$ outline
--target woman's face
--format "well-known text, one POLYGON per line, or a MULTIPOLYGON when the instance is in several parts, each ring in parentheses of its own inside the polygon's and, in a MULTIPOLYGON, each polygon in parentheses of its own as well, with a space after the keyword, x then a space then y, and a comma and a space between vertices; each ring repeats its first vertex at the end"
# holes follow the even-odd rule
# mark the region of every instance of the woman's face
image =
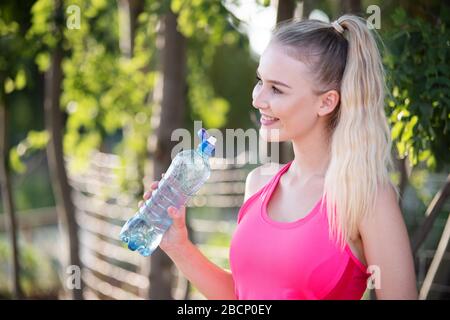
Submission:
POLYGON ((332 111, 323 109, 324 96, 315 94, 313 90, 314 81, 313 76, 306 65, 300 61, 288 55, 283 47, 277 44, 270 44, 261 56, 257 74, 258 81, 254 88, 252 96, 253 100, 253 106, 258 109, 261 115, 261 122, 260 133, 263 139, 267 141, 285 141, 294 139, 311 131, 314 127, 318 125, 319 119, 322 116, 332 111))

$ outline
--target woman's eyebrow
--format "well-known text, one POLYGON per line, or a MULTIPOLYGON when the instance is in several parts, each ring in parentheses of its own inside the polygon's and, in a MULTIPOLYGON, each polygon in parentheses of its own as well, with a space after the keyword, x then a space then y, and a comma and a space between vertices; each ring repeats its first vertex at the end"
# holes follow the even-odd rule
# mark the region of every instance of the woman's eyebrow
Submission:
MULTIPOLYGON (((282 82, 275 80, 266 80, 264 81, 269 82, 271 83, 280 85, 286 87, 290 89, 293 89, 290 86, 282 82)), ((257 69, 256 72, 256 73, 259 78, 261 78, 260 74, 259 73, 257 69)))

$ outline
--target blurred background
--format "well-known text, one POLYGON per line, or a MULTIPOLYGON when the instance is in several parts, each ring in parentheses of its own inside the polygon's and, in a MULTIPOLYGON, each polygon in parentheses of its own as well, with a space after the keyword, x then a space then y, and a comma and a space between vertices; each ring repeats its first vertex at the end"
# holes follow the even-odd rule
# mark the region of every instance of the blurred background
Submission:
MULTIPOLYGON (((401 192, 401 206, 412 242, 421 299, 450 299, 450 222, 449 218, 450 112, 450 10, 444 1, 430 0, 316 0, 158 0, 2 0, 0 8, 0 299, 205 299, 186 280, 159 249, 149 259, 125 249, 117 237, 122 225, 137 210, 137 203, 150 182, 160 177, 170 164, 172 148, 178 141, 171 141, 171 133, 178 128, 185 128, 194 136, 194 121, 201 121, 206 129, 256 129, 260 126, 250 99, 258 60, 276 23, 291 18, 332 21, 345 13, 354 13, 374 24, 381 38, 388 90, 385 107, 391 128, 396 171, 391 173, 401 192)), ((239 208, 242 204, 246 174, 257 165, 236 159, 247 159, 251 149, 246 146, 227 155, 229 161, 216 157, 211 160, 213 172, 208 182, 189 203, 188 218, 191 238, 211 260, 228 269, 228 248, 239 208)), ((293 158, 289 143, 280 144, 282 164, 293 158)), ((368 290, 363 299, 374 299, 373 293, 368 290)))

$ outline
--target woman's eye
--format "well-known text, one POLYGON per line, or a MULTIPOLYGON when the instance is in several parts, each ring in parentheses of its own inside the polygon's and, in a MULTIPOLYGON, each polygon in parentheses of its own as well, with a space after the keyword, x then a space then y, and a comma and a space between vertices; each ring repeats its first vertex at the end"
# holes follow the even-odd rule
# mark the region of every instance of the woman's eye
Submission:
POLYGON ((274 86, 272 86, 272 89, 275 94, 280 94, 283 92, 281 91, 277 88, 274 86))
MULTIPOLYGON (((272 89, 273 93, 278 94, 282 94, 283 92, 276 87, 274 86, 272 86, 272 89)), ((262 85, 262 81, 260 77, 256 76, 257 84, 258 85, 262 85)))

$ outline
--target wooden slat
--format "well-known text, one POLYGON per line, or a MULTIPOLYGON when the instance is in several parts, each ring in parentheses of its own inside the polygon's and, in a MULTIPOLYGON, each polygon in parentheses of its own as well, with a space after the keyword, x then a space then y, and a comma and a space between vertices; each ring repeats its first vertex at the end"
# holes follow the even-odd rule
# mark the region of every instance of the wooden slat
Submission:
POLYGON ((175 300, 181 300, 185 299, 186 293, 189 289, 190 285, 188 281, 180 271, 174 266, 173 265, 174 274, 175 274, 172 291, 172 296, 173 296, 175 300))
POLYGON ((419 297, 420 300, 425 300, 428 296, 439 268, 443 259, 443 257, 447 249, 450 239, 450 215, 449 215, 440 240, 437 249, 430 266, 426 275, 422 286, 420 290, 419 297))
POLYGON ((412 238, 412 248, 413 254, 415 257, 420 247, 432 229, 433 225, 446 201, 450 193, 450 174, 449 174, 443 186, 435 196, 429 205, 425 213, 426 218, 425 219, 412 238))
POLYGON ((80 235, 80 243, 87 249, 99 253, 99 254, 121 262, 124 262, 130 265, 134 266, 134 268, 138 269, 141 267, 142 263, 140 256, 135 252, 133 252, 123 247, 117 246, 103 240, 85 231, 81 230, 80 235))
MULTIPOLYGON (((30 210, 26 210, 17 212, 18 226, 20 230, 25 230, 40 227, 42 226, 55 225, 57 224, 57 213, 55 207, 44 207, 30 210)), ((0 232, 5 232, 5 220, 0 218, 0 232)))
POLYGON ((245 182, 217 182, 213 183, 207 183, 198 190, 197 195, 224 195, 231 194, 231 195, 235 194, 242 195, 245 191, 245 182))
POLYGON ((82 278, 84 283, 90 290, 94 291, 97 296, 99 295, 111 298, 117 300, 143 300, 143 298, 139 296, 132 293, 126 291, 120 288, 112 286, 112 285, 96 277, 90 270, 84 269, 82 273, 82 278))
POLYGON ((194 231, 194 232, 213 233, 218 232, 225 233, 229 234, 233 232, 235 228, 235 224, 231 223, 227 221, 220 221, 204 219, 194 218, 189 220, 191 226, 194 231))
POLYGON ((79 181, 86 181, 97 180, 100 184, 104 185, 108 183, 115 183, 119 188, 118 181, 119 183, 119 178, 116 172, 114 171, 109 171, 102 168, 90 167, 92 168, 88 168, 85 172, 76 176, 74 175, 70 177, 75 178, 80 178, 79 181))
POLYGON ((93 157, 91 162, 95 165, 103 167, 112 168, 116 168, 121 166, 121 160, 120 156, 115 155, 115 154, 99 152, 96 152, 93 157))
POLYGON ((199 249, 207 255, 212 256, 223 259, 228 259, 229 257, 229 248, 220 246, 203 244, 198 244, 200 245, 197 245, 199 249))
MULTIPOLYGON (((109 153, 96 152, 92 152, 91 156, 90 157, 90 163, 91 165, 103 168, 112 170, 118 168, 119 168, 123 165, 121 165, 120 157, 116 155, 109 153)), ((69 163, 72 161, 73 157, 67 156, 67 154, 64 158, 65 162, 69 163)))
POLYGON ((233 181, 245 181, 246 178, 249 172, 249 170, 245 169, 228 169, 230 170, 220 171, 212 171, 211 174, 210 178, 208 179, 208 183, 216 182, 233 181))
POLYGON ((110 196, 120 194, 120 190, 116 183, 111 182, 109 183, 102 183, 95 179, 89 178, 84 178, 79 176, 77 177, 69 177, 69 182, 72 188, 77 191, 83 192, 102 197, 110 196))
POLYGON ((244 195, 229 196, 219 195, 203 196, 195 196, 188 201, 188 206, 197 207, 203 207, 224 208, 239 208, 242 204, 244 199, 244 195))
POLYGON ((101 236, 107 239, 106 241, 111 242, 109 243, 120 245, 121 243, 119 236, 122 227, 116 226, 111 224, 92 217, 88 215, 84 212, 80 210, 76 210, 76 219, 79 227, 84 230, 101 236))
POLYGON ((83 290, 83 295, 85 300, 100 300, 100 298, 96 292, 89 288, 90 287, 85 286, 83 290))
POLYGON ((121 225, 137 211, 137 203, 135 208, 128 207, 116 204, 112 204, 108 203, 104 200, 95 197, 91 197, 84 195, 80 193, 74 193, 73 200, 75 207, 81 210, 99 214, 110 219, 119 220, 121 225))
POLYGON ((94 255, 88 251, 83 251, 81 255, 81 259, 84 267, 99 273, 107 277, 112 278, 116 280, 125 284, 128 284, 138 289, 146 290, 149 286, 149 282, 148 278, 140 274, 123 269, 106 262, 98 258, 94 255))

